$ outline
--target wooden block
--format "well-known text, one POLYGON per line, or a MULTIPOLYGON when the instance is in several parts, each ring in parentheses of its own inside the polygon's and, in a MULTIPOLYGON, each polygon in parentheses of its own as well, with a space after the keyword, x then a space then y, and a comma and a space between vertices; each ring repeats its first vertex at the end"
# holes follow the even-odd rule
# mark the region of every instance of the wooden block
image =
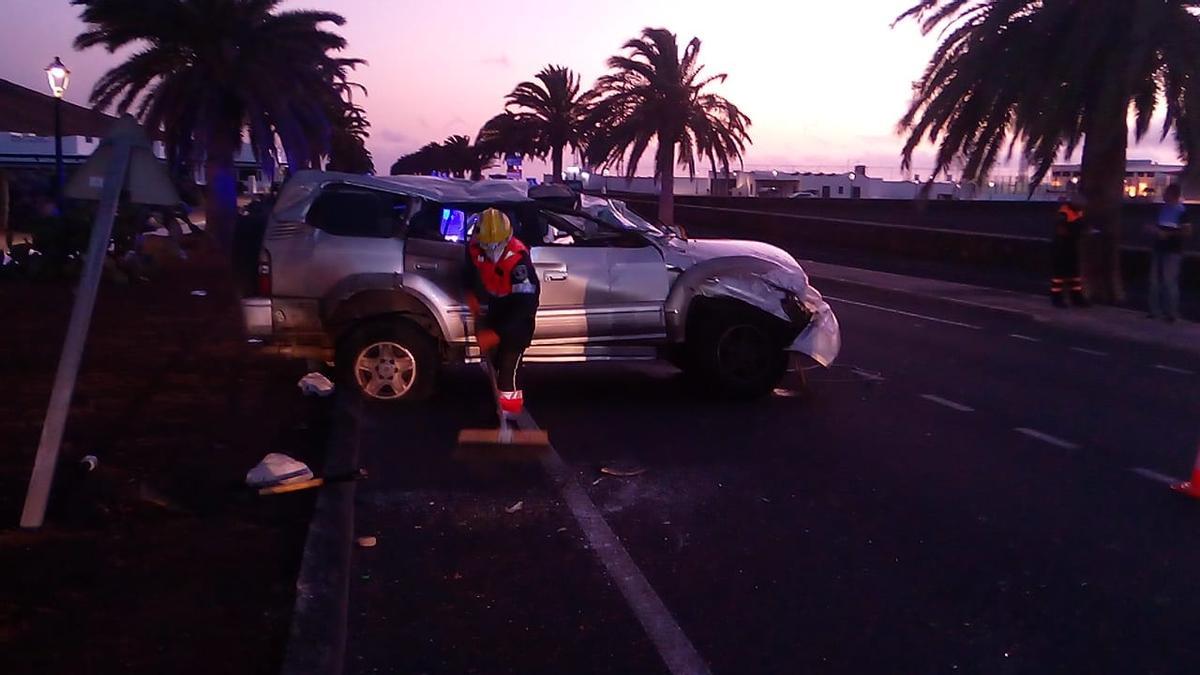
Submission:
POLYGON ((476 462, 483 461, 506 462, 523 462, 537 460, 549 453, 550 445, 548 434, 541 430, 514 430, 511 434, 510 442, 501 442, 499 429, 467 429, 460 432, 456 449, 452 457, 457 461, 476 462))

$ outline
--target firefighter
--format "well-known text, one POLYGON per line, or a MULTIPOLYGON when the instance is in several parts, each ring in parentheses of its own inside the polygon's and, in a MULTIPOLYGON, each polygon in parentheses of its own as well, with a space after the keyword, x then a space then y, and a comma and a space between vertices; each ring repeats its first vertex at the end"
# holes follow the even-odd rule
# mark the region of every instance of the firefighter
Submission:
POLYGON ((467 247, 468 263, 466 267, 466 300, 476 320, 476 339, 484 359, 491 367, 496 379, 502 428, 513 417, 523 412, 524 400, 518 374, 523 354, 530 344, 533 336, 540 293, 540 285, 527 248, 514 234, 510 220, 502 211, 490 208, 479 215, 467 247))
POLYGON ((1068 306, 1065 293, 1069 292, 1072 303, 1078 306, 1085 306, 1089 304, 1084 292, 1080 270, 1080 241, 1084 231, 1084 211, 1079 198, 1073 198, 1063 202, 1059 209, 1052 244, 1052 274, 1050 291, 1052 303, 1057 307, 1064 308, 1068 306))

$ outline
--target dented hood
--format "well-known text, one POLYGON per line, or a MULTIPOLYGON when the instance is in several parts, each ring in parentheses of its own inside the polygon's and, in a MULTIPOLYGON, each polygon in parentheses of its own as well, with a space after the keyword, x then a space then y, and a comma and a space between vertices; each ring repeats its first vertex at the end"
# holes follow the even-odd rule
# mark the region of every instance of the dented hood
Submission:
POLYGON ((795 258, 782 249, 762 242, 745 240, 671 239, 664 246, 664 256, 667 263, 685 269, 709 259, 745 256, 766 260, 796 271, 803 272, 795 258))

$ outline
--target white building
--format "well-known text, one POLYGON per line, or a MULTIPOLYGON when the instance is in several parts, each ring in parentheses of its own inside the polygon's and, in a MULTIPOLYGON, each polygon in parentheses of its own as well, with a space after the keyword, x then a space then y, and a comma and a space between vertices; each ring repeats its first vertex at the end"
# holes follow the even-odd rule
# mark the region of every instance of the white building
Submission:
MULTIPOLYGON (((915 199, 924 184, 917 181, 897 181, 868 176, 864 165, 847 172, 791 172, 775 170, 735 171, 728 175, 711 174, 715 194, 728 194, 732 196, 839 199, 915 199)), ((955 199, 960 197, 961 189, 955 184, 947 182, 936 182, 930 187, 929 199, 955 199)))
MULTIPOLYGON (((1185 167, 1181 165, 1173 165, 1161 164, 1153 160, 1130 159, 1126 161, 1125 181, 1124 179, 1126 196, 1132 199, 1154 199, 1160 196, 1167 186, 1180 180, 1180 175, 1185 167)), ((1081 178, 1081 164, 1058 164, 1052 166, 1047 180, 1044 184, 1048 193, 1055 196, 1061 196, 1071 191, 1081 178)))

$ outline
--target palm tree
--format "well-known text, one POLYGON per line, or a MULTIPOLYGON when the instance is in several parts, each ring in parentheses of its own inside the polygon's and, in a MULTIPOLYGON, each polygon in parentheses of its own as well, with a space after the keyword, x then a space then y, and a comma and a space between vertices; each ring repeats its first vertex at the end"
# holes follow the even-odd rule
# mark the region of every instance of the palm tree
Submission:
POLYGON ((506 111, 490 119, 479 131, 476 138, 476 143, 482 151, 489 153, 491 157, 510 155, 516 155, 524 157, 545 157, 545 152, 539 150, 538 137, 535 129, 513 113, 506 111))
POLYGON ((1192 0, 921 0, 896 20, 916 19, 925 33, 944 27, 946 36, 915 88, 915 98, 899 129, 909 134, 902 161, 909 166, 914 152, 925 140, 938 143, 936 176, 956 161, 963 162, 964 180, 982 182, 1004 152, 1010 157, 1018 143, 1034 168, 1033 187, 1040 183, 1056 159, 1082 148, 1081 191, 1086 199, 1090 223, 1100 230, 1094 263, 1089 265, 1088 284, 1095 300, 1120 303, 1124 297, 1119 264, 1120 205, 1123 197, 1126 154, 1129 139, 1128 112, 1135 112, 1134 137, 1140 141, 1150 130, 1152 117, 1160 105, 1165 105, 1164 140, 1173 130, 1181 158, 1191 167, 1200 150, 1200 23, 1192 0))
POLYGON ((452 135, 440 143, 429 143, 418 150, 398 159, 391 167, 390 175, 413 174, 421 175, 436 172, 448 173, 454 177, 480 180, 484 171, 492 166, 493 155, 490 150, 472 142, 469 137, 462 135, 452 135))
POLYGON ((293 168, 309 166, 329 150, 332 123, 324 106, 335 83, 345 80, 346 71, 361 61, 331 56, 346 47, 344 38, 320 27, 326 23, 342 26, 345 20, 335 13, 312 11, 275 11, 281 0, 172 0, 168 2, 132 2, 128 0, 70 0, 82 9, 81 18, 88 28, 74 40, 77 50, 100 45, 110 52, 131 46, 136 49, 127 61, 107 72, 97 83, 90 98, 99 109, 115 105, 119 112, 133 111, 149 129, 163 129, 169 163, 180 164, 203 158, 206 178, 206 207, 208 228, 226 252, 231 250, 236 212, 236 181, 233 160, 241 145, 244 129, 259 161, 269 168, 275 166, 277 138, 293 168))
POLYGON ((441 148, 446 166, 446 170, 456 177, 463 178, 468 177, 472 180, 480 180, 484 171, 492 166, 492 156, 483 148, 476 144, 472 144, 471 139, 464 135, 452 135, 442 142, 441 148))
POLYGON ((374 174, 373 159, 365 144, 369 134, 370 123, 367 118, 365 109, 354 102, 353 95, 355 89, 366 95, 366 89, 359 84, 347 81, 336 83, 327 104, 327 112, 332 124, 332 131, 326 169, 332 171, 365 174, 374 174))
POLYGON ((727 173, 733 159, 740 162, 749 138, 747 129, 752 120, 721 95, 706 92, 708 85, 726 80, 726 74, 701 77, 703 66, 699 63, 700 39, 692 38, 681 55, 675 35, 664 29, 645 28, 640 39, 631 39, 623 47, 629 55, 611 57, 607 63, 614 72, 600 78, 595 89, 598 98, 591 117, 597 131, 588 148, 588 158, 597 164, 623 166, 627 177, 632 178, 650 141, 657 138, 655 176, 660 181, 659 220, 666 225, 674 225, 674 171, 677 147, 680 166, 686 166, 690 176, 694 176, 697 157, 707 160, 715 172, 718 165, 727 173))
POLYGON ((492 119, 480 132, 480 136, 498 140, 502 151, 543 158, 550 155, 554 180, 560 180, 563 170, 563 151, 568 145, 579 152, 586 142, 587 118, 592 96, 590 92, 581 93, 580 76, 564 66, 549 65, 539 72, 533 81, 520 82, 507 96, 505 113, 492 119))

